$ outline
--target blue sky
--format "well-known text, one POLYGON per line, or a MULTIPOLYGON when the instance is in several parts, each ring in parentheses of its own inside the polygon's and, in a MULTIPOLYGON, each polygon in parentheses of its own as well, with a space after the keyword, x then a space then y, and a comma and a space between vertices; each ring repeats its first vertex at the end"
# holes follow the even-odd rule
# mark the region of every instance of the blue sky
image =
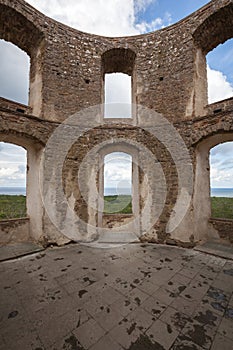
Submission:
MULTIPOLYGON (((208 1, 200 0, 179 0, 178 2, 173 0, 160 0, 156 1, 147 1, 148 5, 146 8, 142 8, 142 10, 137 13, 136 17, 138 22, 141 22, 145 20, 148 22, 152 22, 156 17, 166 18, 165 17, 167 13, 171 19, 171 23, 177 22, 187 16, 201 7, 208 3, 208 1)), ((143 3, 143 1, 136 2, 136 9, 138 4, 143 3)))
POLYGON ((212 69, 223 72, 226 77, 227 75, 227 79, 233 86, 233 68, 232 70, 233 64, 233 39, 231 39, 222 44, 220 44, 216 50, 214 50, 207 55, 208 64, 212 69))
MULTIPOLYGON (((51 17, 82 31, 108 36, 138 35, 165 27, 178 21, 209 2, 200 0, 116 0, 27 0, 27 2, 42 12, 51 17)), ((0 40, 0 96, 27 104, 29 61, 28 56, 20 51, 16 47, 0 40)), ((209 101, 212 102, 233 96, 233 40, 230 40, 207 55, 209 87, 209 101)), ((15 147, 0 143, 0 186, 14 186, 23 184, 22 175, 23 171, 22 164, 25 160, 25 153, 23 149, 17 151, 15 147)), ((218 147, 211 152, 211 179, 213 187, 233 187, 233 166, 232 162, 233 142, 218 147)), ((107 172, 114 174, 122 172, 116 162, 112 162, 112 170, 107 172)), ((124 82, 118 81, 118 87, 123 94, 127 93, 124 82)), ((111 183, 111 178, 109 174, 108 179, 111 183)))

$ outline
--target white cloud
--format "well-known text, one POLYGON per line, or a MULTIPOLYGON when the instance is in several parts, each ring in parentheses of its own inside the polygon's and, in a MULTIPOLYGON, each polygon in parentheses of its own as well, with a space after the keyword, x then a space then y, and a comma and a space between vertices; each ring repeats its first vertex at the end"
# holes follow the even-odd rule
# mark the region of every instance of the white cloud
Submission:
POLYGON ((131 35, 138 34, 138 30, 134 26, 134 19, 135 21, 133 0, 107 0, 109 1, 101 0, 78 0, 80 1, 72 0, 55 0, 51 1, 43 0, 40 1, 36 0, 28 0, 26 1, 42 12, 55 19, 79 30, 100 35, 113 36, 131 35))
POLYGON ((105 155, 104 176, 104 182, 105 188, 131 188, 132 176, 132 157, 129 155, 125 153, 119 152, 109 153, 106 157, 105 155))
POLYGON ((105 77, 105 117, 111 118, 115 117, 122 118, 131 117, 131 104, 132 100, 131 95, 131 77, 126 74, 118 73, 111 74, 106 74, 105 77))
POLYGON ((211 187, 216 188, 220 187, 233 188, 233 142, 227 142, 218 145, 210 150, 210 160, 211 168, 210 173, 211 187))
POLYGON ((156 0, 134 0, 134 5, 135 11, 136 13, 141 12, 146 10, 146 9, 151 3, 156 2, 158 1, 156 0))
POLYGON ((214 159, 218 160, 218 161, 223 159, 225 160, 227 155, 227 157, 232 157, 233 159, 233 142, 225 142, 223 143, 218 145, 211 149, 211 157, 214 159))
POLYGON ((106 74, 105 77, 105 90, 106 98, 105 102, 108 103, 131 103, 131 77, 126 74, 120 73, 114 73, 112 74, 106 74))
POLYGON ((213 103, 222 100, 232 97, 233 97, 233 86, 227 81, 227 77, 221 72, 216 70, 211 69, 208 65, 207 67, 208 87, 208 97, 209 103, 213 103))
POLYGON ((0 142, 0 187, 26 187, 26 151, 21 147, 11 144, 0 142))
POLYGON ((137 29, 138 29, 140 33, 144 33, 154 31, 165 27, 171 24, 172 23, 172 19, 171 15, 167 12, 164 16, 163 18, 159 17, 156 18, 150 22, 143 21, 140 23, 138 23, 135 25, 137 29))
POLYGON ((211 174, 210 178, 211 180, 211 187, 214 188, 219 188, 223 187, 228 188, 233 188, 233 168, 226 171, 225 169, 223 170, 222 170, 218 168, 214 168, 212 169, 211 170, 211 174))
POLYGON ((22 172, 22 170, 15 164, 13 167, 12 164, 9 164, 8 167, 0 167, 0 187, 25 187, 26 185, 26 171, 22 172))
POLYGON ((109 1, 101 0, 68 0, 49 0, 51 1, 43 0, 27 0, 27 2, 50 17, 55 19, 72 27, 85 32, 108 36, 118 36, 135 35, 161 28, 171 23, 171 17, 167 12, 163 18, 156 18, 148 24, 145 20, 141 23, 136 23, 136 13, 145 11, 148 6, 158 0, 107 0, 109 1))
POLYGON ((29 79, 30 59, 28 55, 16 46, 11 43, 7 42, 3 40, 0 40, 0 53, 1 51, 0 60, 0 82, 1 80, 0 89, 0 96, 6 98, 11 99, 24 104, 28 104, 29 83, 29 79))

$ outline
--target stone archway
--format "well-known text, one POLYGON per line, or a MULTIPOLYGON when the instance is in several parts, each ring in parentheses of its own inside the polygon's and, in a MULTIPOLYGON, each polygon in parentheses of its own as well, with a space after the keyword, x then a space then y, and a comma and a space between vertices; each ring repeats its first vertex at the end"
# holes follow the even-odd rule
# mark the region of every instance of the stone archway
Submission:
POLYGON ((211 213, 210 186, 210 172, 209 155, 210 149, 219 144, 225 142, 229 141, 233 141, 233 133, 219 133, 208 137, 203 140, 197 145, 196 150, 196 174, 194 186, 194 191, 193 202, 195 222, 197 222, 199 231, 200 239, 204 239, 219 238, 218 232, 215 229, 210 223, 211 213))
POLYGON ((27 179, 26 183, 27 187, 26 190, 27 194, 26 198, 27 210, 27 214, 29 218, 29 234, 31 238, 36 241, 42 240, 43 232, 43 227, 42 223, 43 217, 43 209, 41 196, 40 189, 40 185, 39 172, 40 164, 43 148, 42 144, 35 139, 30 138, 19 134, 4 134, 0 133, 0 141, 11 143, 22 147, 27 150, 27 179))
POLYGON ((118 235, 122 236, 123 242, 124 239, 137 240, 140 235, 139 209, 139 199, 140 195, 139 180, 138 153, 137 148, 129 144, 122 142, 116 142, 113 144, 106 144, 99 152, 99 199, 104 199, 103 198, 104 188, 104 159, 106 155, 116 152, 122 152, 127 154, 132 157, 132 215, 114 214, 104 214, 103 206, 104 202, 100 200, 98 204, 98 224, 100 238, 103 233, 101 229, 102 227, 104 230, 104 236, 108 240, 110 236, 118 235), (112 233, 105 232, 109 229, 112 233))
POLYGON ((27 53, 30 57, 30 78, 29 101, 29 106, 32 107, 32 113, 36 116, 40 116, 42 108, 42 72, 41 67, 42 63, 42 59, 44 51, 44 35, 32 21, 18 11, 6 5, 0 4, 0 38, 12 43, 27 53))

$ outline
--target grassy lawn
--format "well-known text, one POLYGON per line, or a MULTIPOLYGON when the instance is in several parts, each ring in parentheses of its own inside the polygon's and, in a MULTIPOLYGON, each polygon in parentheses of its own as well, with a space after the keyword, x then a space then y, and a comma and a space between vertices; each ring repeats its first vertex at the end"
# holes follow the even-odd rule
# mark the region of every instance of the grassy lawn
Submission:
POLYGON ((218 218, 233 219, 233 198, 221 197, 211 197, 212 211, 212 217, 214 218, 218 218))
POLYGON ((0 195, 0 220, 15 218, 25 217, 26 215, 26 197, 22 195, 0 195))
MULTIPOLYGON (((0 220, 14 218, 26 217, 26 197, 22 195, 0 195, 0 220)), ((132 197, 129 195, 114 195, 110 196, 104 196, 105 202, 104 213, 107 214, 115 213, 132 214, 132 197)), ((212 211, 212 218, 220 218, 233 219, 233 198, 221 197, 211 197, 212 211)))
POLYGON ((104 196, 105 204, 104 209, 104 213, 107 214, 121 213, 126 214, 132 214, 132 199, 131 195, 112 195, 110 196, 104 196))

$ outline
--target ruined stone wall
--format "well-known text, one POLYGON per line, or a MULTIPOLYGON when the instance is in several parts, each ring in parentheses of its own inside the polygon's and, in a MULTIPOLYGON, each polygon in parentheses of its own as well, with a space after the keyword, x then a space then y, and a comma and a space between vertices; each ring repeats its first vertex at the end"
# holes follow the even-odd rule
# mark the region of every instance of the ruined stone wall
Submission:
POLYGON ((135 69, 136 103, 141 104, 162 113, 171 120, 183 120, 188 116, 193 116, 202 111, 207 103, 207 95, 205 91, 205 67, 202 68, 202 79, 199 75, 201 67, 197 67, 206 61, 200 50, 205 53, 232 35, 232 2, 228 0, 211 2, 201 10, 172 26, 156 32, 140 36, 121 38, 109 38, 83 33, 68 27, 44 16, 22 0, 18 1, 1 0, 0 36, 6 40, 10 40, 31 55, 33 68, 31 85, 35 84, 41 91, 41 106, 36 108, 37 115, 48 120, 61 121, 72 114, 82 109, 102 102, 102 55, 107 51, 113 48, 130 48, 136 55, 135 69), (219 35, 213 40, 213 26, 218 29, 219 35), (210 42, 214 42, 213 47, 205 46, 210 42), (41 73, 41 78, 33 71, 37 71, 41 73))
POLYGON ((0 246, 5 246, 3 245, 11 244, 17 242, 26 242, 32 239, 30 233, 29 223, 29 219, 27 218, 22 218, 18 219, 2 220, 0 222, 0 246))
MULTIPOLYGON (((98 200, 93 195, 92 184, 85 189, 89 201, 83 198, 77 186, 77 175, 81 164, 87 153, 93 148, 104 142, 107 146, 114 140, 123 140, 138 151, 139 167, 143 164, 144 172, 139 168, 138 203, 138 212, 141 213, 147 196, 150 203, 147 216, 152 220, 160 200, 156 194, 156 188, 160 186, 157 181, 157 170, 163 173, 167 191, 164 200, 164 207, 149 233, 144 231, 147 219, 140 219, 137 223, 141 235, 162 242, 170 240, 177 242, 197 241, 217 232, 209 222, 210 215, 208 153, 212 143, 201 143, 220 133, 222 142, 231 138, 233 131, 232 117, 233 111, 232 99, 210 105, 207 101, 207 84, 205 55, 216 46, 233 36, 233 0, 212 1, 201 9, 173 26, 151 33, 133 37, 109 38, 80 32, 45 16, 22 0, 0 0, 0 37, 12 42, 28 53, 31 59, 29 107, 23 106, 0 98, 0 128, 1 140, 23 145, 29 151, 29 183, 28 188, 30 208, 35 204, 36 211, 29 211, 33 238, 56 242, 65 242, 66 240, 52 223, 38 190, 36 200, 40 204, 33 203, 33 190, 44 182, 53 188, 56 184, 55 177, 56 169, 50 173, 38 173, 43 162, 43 153, 51 137, 60 124, 73 114, 78 114, 63 130, 70 129, 70 136, 77 129, 77 135, 82 134, 68 149, 62 170, 62 184, 66 199, 75 212, 85 222, 98 226, 98 210, 90 208, 89 202, 98 200), (121 122, 103 120, 104 73, 121 71, 132 76, 134 111, 133 119, 121 122), (190 204, 186 215, 174 231, 169 221, 183 208, 177 208, 176 204, 183 191, 189 184, 189 179, 185 180, 184 188, 180 188, 179 170, 176 163, 182 162, 184 155, 181 151, 179 155, 173 156, 180 141, 174 138, 175 131, 180 135, 189 154, 192 167, 193 183, 193 192, 184 194, 190 196, 190 204), (151 161, 140 148, 150 151, 155 160, 151 161), (84 109, 99 104, 94 113, 84 109), (147 187, 151 189, 149 194, 145 195, 147 187), (140 105, 149 109, 144 112, 140 105), (200 200, 204 209, 200 209, 200 200), (39 228, 36 223, 41 220, 39 228)), ((54 160, 65 143, 69 141, 69 134, 59 136, 54 146, 54 160)), ((90 172, 96 173, 96 180, 98 188, 98 158, 87 164, 86 173, 88 181, 90 172)), ((61 212, 56 212, 61 225, 68 214, 68 208, 61 212)), ((54 199, 54 207, 59 204, 60 198, 57 194, 54 199)), ((190 176, 186 168, 182 177, 190 176)), ((51 195, 49 186, 46 187, 46 193, 51 195)), ((51 153, 49 160, 53 160, 51 153)))
POLYGON ((226 239, 232 243, 233 243, 233 220, 222 219, 212 218, 210 221, 218 232, 220 237, 223 239, 226 239))

